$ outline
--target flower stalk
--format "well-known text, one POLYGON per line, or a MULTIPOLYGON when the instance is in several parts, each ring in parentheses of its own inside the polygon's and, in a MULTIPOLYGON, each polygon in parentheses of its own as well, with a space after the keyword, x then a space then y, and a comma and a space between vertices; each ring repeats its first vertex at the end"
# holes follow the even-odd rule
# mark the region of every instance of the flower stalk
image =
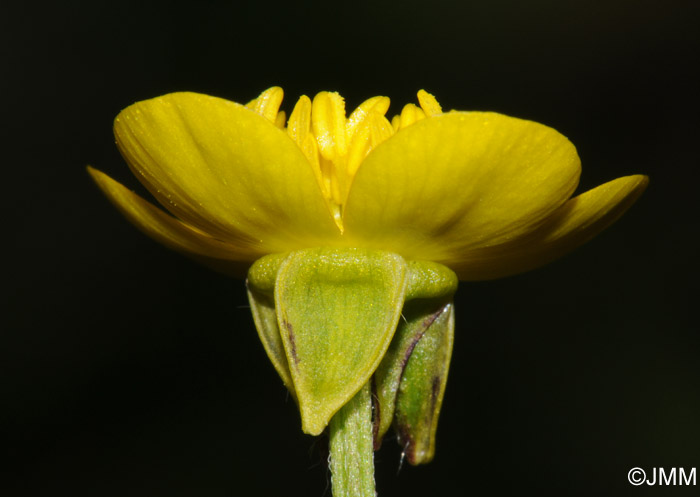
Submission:
POLYGON ((375 497, 373 432, 371 390, 368 382, 360 390, 357 394, 332 417, 329 426, 330 465, 333 497, 375 497))

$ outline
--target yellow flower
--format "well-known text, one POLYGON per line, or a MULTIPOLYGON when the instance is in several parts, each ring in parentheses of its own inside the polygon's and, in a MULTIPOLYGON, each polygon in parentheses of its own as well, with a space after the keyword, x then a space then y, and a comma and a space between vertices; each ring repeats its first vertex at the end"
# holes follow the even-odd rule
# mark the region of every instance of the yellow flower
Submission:
POLYGON ((113 125, 118 147, 135 175, 169 212, 162 211, 96 169, 88 168, 98 185, 127 218, 152 238, 208 265, 242 277, 248 272, 248 295, 259 336, 271 362, 299 405, 303 431, 316 436, 328 428, 333 495, 347 495, 362 486, 362 495, 374 495, 372 451, 392 424, 410 464, 428 463, 434 455, 435 434, 447 378, 454 333, 453 295, 459 280, 477 280, 507 276, 543 265, 588 240, 617 219, 639 196, 649 181, 642 175, 621 177, 571 199, 580 176, 580 162, 573 144, 556 131, 541 124, 488 112, 444 112, 433 96, 420 90, 417 105, 408 104, 390 122, 385 116, 390 104, 387 97, 371 97, 347 117, 343 99, 337 93, 321 92, 312 100, 302 95, 289 116, 279 110, 283 93, 275 86, 245 106, 199 93, 175 93, 135 104, 121 112, 113 125))
POLYGON ((387 97, 374 97, 364 102, 346 118, 343 98, 336 93, 321 92, 312 100, 302 95, 288 118, 279 110, 283 90, 273 87, 246 105, 196 93, 176 93, 133 104, 118 115, 114 127, 117 145, 136 176, 170 214, 159 209, 99 171, 88 169, 102 190, 130 221, 158 242, 220 269, 243 277, 250 264, 264 255, 314 247, 356 247, 396 252, 406 259, 435 261, 452 269, 462 280, 492 279, 528 270, 548 262, 590 239, 620 216, 644 190, 648 180, 642 174, 618 178, 571 199, 580 176, 580 161, 573 145, 557 131, 537 123, 490 112, 444 112, 430 93, 418 92, 419 107, 408 103, 390 122, 385 116, 390 103, 387 97))

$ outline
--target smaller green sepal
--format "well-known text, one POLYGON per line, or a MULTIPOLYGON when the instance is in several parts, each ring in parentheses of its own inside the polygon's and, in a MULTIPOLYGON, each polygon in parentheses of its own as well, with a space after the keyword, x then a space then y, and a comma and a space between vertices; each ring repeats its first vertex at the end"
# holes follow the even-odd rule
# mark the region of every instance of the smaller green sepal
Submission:
POLYGON ((284 347, 279 330, 276 312, 273 299, 264 293, 254 290, 252 286, 248 283, 248 296, 255 325, 258 335, 269 358, 284 384, 296 402, 296 394, 288 364, 284 347))
POLYGON ((382 439, 394 420, 398 388, 408 361, 416 345, 429 328, 444 311, 447 303, 451 301, 458 284, 457 276, 448 268, 437 263, 426 261, 408 261, 408 285, 401 319, 393 340, 374 377, 375 413, 374 419, 375 427, 375 450, 381 446, 382 439))
POLYGON ((407 301, 419 299, 429 299, 435 302, 439 302, 446 299, 450 301, 458 286, 458 279, 455 273, 447 267, 435 262, 427 261, 407 261, 408 277, 408 281, 405 300, 407 301))
POLYGON ((375 428, 375 450, 379 449, 384 436, 394 421, 396 401, 400 383, 409 359, 416 345, 433 322, 443 312, 443 304, 436 305, 429 301, 406 302, 402 312, 402 317, 391 344, 377 370, 374 377, 375 414, 374 418, 375 428))
POLYGON ((433 459, 435 451, 435 437, 438 420, 446 385, 454 338, 454 326, 453 303, 448 303, 436 313, 430 316, 431 322, 413 348, 402 375, 396 399, 396 410, 394 424, 398 439, 410 464, 414 465, 427 463, 433 459))
POLYGON ((296 402, 296 395, 284 347, 279 330, 276 311, 274 303, 274 286, 279 268, 282 262, 288 254, 273 254, 264 257, 255 262, 249 270, 246 282, 248 297, 257 332, 265 351, 284 384, 296 402))
POLYGON ((283 261, 288 257, 289 253, 282 254, 273 254, 267 255, 257 260, 249 269, 246 282, 247 286, 255 290, 255 292, 265 294, 272 298, 274 295, 274 287, 279 269, 283 261))

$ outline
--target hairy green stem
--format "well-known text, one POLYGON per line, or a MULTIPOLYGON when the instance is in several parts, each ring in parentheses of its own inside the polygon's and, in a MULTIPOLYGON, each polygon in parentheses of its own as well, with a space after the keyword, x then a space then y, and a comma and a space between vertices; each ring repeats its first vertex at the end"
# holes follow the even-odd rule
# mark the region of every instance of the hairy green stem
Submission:
POLYGON ((371 392, 369 383, 364 385, 356 395, 333 416, 330 422, 330 463, 333 497, 375 497, 373 437, 371 392))

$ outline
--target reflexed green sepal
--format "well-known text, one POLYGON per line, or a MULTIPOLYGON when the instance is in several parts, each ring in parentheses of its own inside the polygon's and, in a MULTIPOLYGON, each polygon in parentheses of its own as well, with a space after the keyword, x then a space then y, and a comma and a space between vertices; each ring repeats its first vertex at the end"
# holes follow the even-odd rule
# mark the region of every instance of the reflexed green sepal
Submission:
POLYGON ((409 462, 414 465, 426 463, 432 460, 435 450, 435 436, 439 414, 445 390, 454 337, 453 303, 449 303, 428 317, 429 323, 421 337, 417 341, 408 359, 400 381, 396 401, 394 426, 397 433, 399 444, 404 448, 404 452, 409 462))
MULTIPOLYGON (((259 331, 267 352, 284 382, 288 370, 300 408, 303 432, 319 435, 333 416, 371 377, 389 346, 399 319, 406 289, 406 263, 400 256, 387 252, 358 249, 336 249, 322 248, 291 252, 283 258, 276 272, 274 284, 274 309, 276 313, 278 332, 285 354, 287 371, 281 358, 268 311, 263 299, 258 299, 256 323, 270 331, 259 331)), ((269 280, 278 261, 264 258, 249 271, 249 285, 255 301, 256 288, 261 288, 260 294, 270 290, 269 280)))

